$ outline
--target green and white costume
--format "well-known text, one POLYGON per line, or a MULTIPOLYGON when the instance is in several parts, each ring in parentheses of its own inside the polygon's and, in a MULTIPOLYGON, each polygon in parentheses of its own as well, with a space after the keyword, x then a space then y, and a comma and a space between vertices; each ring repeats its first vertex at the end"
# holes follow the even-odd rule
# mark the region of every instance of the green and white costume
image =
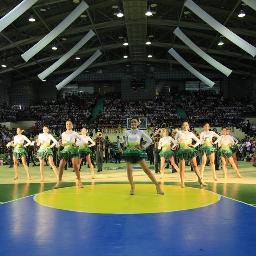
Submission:
POLYGON ((43 160, 47 160, 49 156, 52 156, 53 154, 52 148, 55 146, 59 145, 58 144, 57 140, 50 134, 46 133, 40 133, 38 137, 38 143, 40 146, 39 151, 38 149, 37 156, 38 158, 43 160), (52 144, 50 143, 53 142, 52 144))
POLYGON ((236 144, 235 143, 233 136, 229 135, 221 135, 220 138, 214 143, 218 143, 220 148, 219 152, 221 157, 230 158, 233 154, 231 147, 236 144))
POLYGON ((216 133, 212 131, 204 131, 200 133, 200 137, 201 145, 200 150, 199 150, 201 154, 202 155, 206 154, 206 156, 212 155, 211 154, 216 152, 216 148, 213 146, 213 142, 212 142, 214 137, 216 137, 218 139, 220 136, 216 133))
POLYGON ((194 148, 196 147, 200 144, 200 140, 191 132, 187 131, 178 131, 175 137, 175 140, 178 142, 179 146, 179 147, 176 153, 177 158, 181 160, 185 160, 189 161, 190 160, 194 157, 198 155, 198 151, 194 148), (192 146, 193 139, 196 143, 193 145, 192 146))
POLYGON ((13 151, 13 155, 17 160, 22 158, 22 157, 27 155, 26 149, 25 149, 29 144, 30 146, 31 142, 26 136, 20 134, 15 136, 14 135, 14 140, 13 147, 14 147, 13 151), (26 141, 27 143, 24 146, 24 144, 26 141))
POLYGON ((76 144, 78 147, 78 152, 79 158, 84 158, 92 152, 90 148, 94 146, 95 146, 95 142, 88 136, 84 135, 81 135, 79 140, 78 140, 76 144))
POLYGON ((141 145, 141 140, 145 141, 145 143, 143 146, 144 150, 145 149, 152 143, 152 139, 143 131, 138 129, 133 129, 135 130, 129 130, 124 133, 125 141, 127 147, 123 154, 123 158, 128 162, 132 163, 136 163, 145 158, 147 158, 147 155, 145 151, 141 149, 139 149, 141 145))
POLYGON ((169 161, 170 157, 174 156, 175 153, 174 152, 171 148, 171 144, 176 145, 176 142, 172 137, 168 136, 164 136, 166 137, 162 137, 159 142, 158 149, 161 149, 160 154, 159 152, 160 157, 164 157, 167 161, 168 159, 169 161))
POLYGON ((61 136, 62 138, 62 144, 64 147, 64 149, 60 151, 60 158, 63 159, 67 160, 78 157, 78 148, 76 145, 76 141, 81 139, 78 133, 74 131, 70 130, 72 131, 67 131, 63 132, 61 136))

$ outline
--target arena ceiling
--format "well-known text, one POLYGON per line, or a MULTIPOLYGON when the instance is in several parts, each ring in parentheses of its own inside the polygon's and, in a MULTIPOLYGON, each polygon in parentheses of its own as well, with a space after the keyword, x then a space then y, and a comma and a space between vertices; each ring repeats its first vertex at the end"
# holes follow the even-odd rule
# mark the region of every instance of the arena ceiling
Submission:
MULTIPOLYGON (((81 59, 77 61, 74 57, 56 71, 51 77, 69 73, 74 70, 99 48, 104 54, 89 68, 113 68, 132 65, 170 66, 174 68, 184 69, 168 54, 168 49, 174 48, 199 71, 210 70, 215 70, 201 59, 177 38, 171 33, 178 26, 188 35, 190 39, 217 60, 231 69, 236 73, 244 76, 256 74, 255 59, 225 38, 224 45, 219 46, 220 35, 184 6, 184 0, 154 0, 150 1, 144 0, 85 0, 90 8, 53 42, 59 48, 54 52, 51 43, 27 63, 19 56, 42 38, 65 18, 78 4, 80 0, 39 0, 33 7, 19 18, 15 22, 0 33, 0 64, 7 67, 0 67, 0 75, 10 75, 14 78, 21 79, 38 79, 36 75, 44 70, 76 44, 91 28, 97 33, 77 54, 81 59), (119 18, 114 14, 118 12, 119 7, 124 13, 124 17, 119 18), (149 6, 154 16, 147 17, 145 13, 149 6), (28 22, 30 16, 36 18, 35 22, 28 22), (129 45, 124 47, 123 42, 127 39, 129 45), (151 45, 144 44, 149 40, 151 45), (147 58, 150 53, 153 58, 147 58), (128 58, 124 59, 125 54, 128 58)), ((194 0, 198 5, 223 24, 253 45, 256 45, 256 11, 245 5, 239 0, 194 0), (238 14, 242 8, 246 14, 245 18, 239 18, 238 14)), ((22 1, 20 0, 0 0, 0 17, 4 15, 22 1)))

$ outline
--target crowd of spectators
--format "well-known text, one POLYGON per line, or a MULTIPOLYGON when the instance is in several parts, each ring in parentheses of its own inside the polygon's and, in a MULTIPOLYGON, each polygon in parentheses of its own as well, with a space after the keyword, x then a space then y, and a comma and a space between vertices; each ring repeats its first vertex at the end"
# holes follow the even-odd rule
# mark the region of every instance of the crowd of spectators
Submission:
MULTIPOLYGON (((39 127, 43 123, 47 123, 51 129, 58 130, 62 129, 64 121, 68 118, 72 118, 75 124, 79 127, 84 124, 90 125, 91 127, 106 128, 113 128, 126 127, 127 122, 127 118, 134 116, 146 117, 150 127, 159 126, 164 123, 170 127, 178 127, 182 120, 186 119, 194 126, 200 126, 206 120, 213 126, 236 126, 248 131, 248 124, 244 122, 244 118, 250 116, 256 116, 255 105, 243 100, 225 99, 220 95, 210 92, 194 92, 174 93, 167 95, 161 95, 152 100, 145 100, 141 101, 137 99, 133 101, 129 101, 121 99, 120 95, 112 94, 104 97, 104 106, 103 111, 96 119, 92 119, 92 111, 96 104, 98 98, 94 95, 85 94, 82 96, 70 96, 49 101, 45 101, 38 104, 26 107, 20 106, 9 106, 5 105, 1 106, 0 115, 0 122, 36 120, 39 127)), ((249 129, 256 129, 253 126, 249 129)))
POLYGON ((105 98, 104 110, 98 118, 98 122, 94 124, 101 128, 111 127, 113 128, 126 127, 127 118, 134 116, 147 117, 148 124, 152 127, 161 126, 163 123, 170 127, 179 127, 183 119, 187 120, 194 126, 201 126, 203 122, 207 120, 212 126, 231 126, 239 128, 244 128, 244 117, 252 116, 256 116, 255 105, 242 100, 229 99, 225 99, 219 95, 209 92, 184 92, 183 94, 174 93, 167 95, 159 96, 153 100, 139 101, 126 101, 115 95, 110 95, 105 98))
MULTIPOLYGON (((179 127, 183 119, 189 120, 192 127, 201 126, 204 121, 208 121, 211 125, 216 127, 227 126, 240 128, 250 136, 246 140, 241 142, 240 152, 243 159, 253 159, 255 156, 255 138, 256 126, 251 124, 249 120, 244 120, 245 117, 252 116, 256 116, 255 110, 255 106, 248 102, 229 99, 225 99, 219 95, 208 92, 185 92, 181 94, 173 93, 169 95, 161 95, 152 100, 138 101, 126 101, 121 99, 119 95, 112 94, 104 97, 104 105, 102 113, 97 116, 97 118, 92 118, 93 110, 97 102, 97 96, 86 94, 82 96, 70 96, 49 101, 45 101, 39 104, 29 106, 25 108, 20 106, 11 106, 3 105, 0 111, 0 121, 4 122, 11 121, 32 120, 36 121, 35 125, 25 132, 28 137, 34 137, 41 132, 42 126, 46 123, 50 128, 52 133, 57 137, 60 135, 64 128, 65 119, 71 118, 75 125, 75 129, 78 130, 84 126, 86 126, 91 129, 103 129, 106 133, 109 131, 120 131, 127 126, 127 119, 133 116, 146 117, 148 122, 148 127, 161 127, 163 124, 168 127, 179 127)), ((15 130, 10 130, 3 126, 0 126, 0 153, 6 153, 6 144, 15 134, 15 130)))

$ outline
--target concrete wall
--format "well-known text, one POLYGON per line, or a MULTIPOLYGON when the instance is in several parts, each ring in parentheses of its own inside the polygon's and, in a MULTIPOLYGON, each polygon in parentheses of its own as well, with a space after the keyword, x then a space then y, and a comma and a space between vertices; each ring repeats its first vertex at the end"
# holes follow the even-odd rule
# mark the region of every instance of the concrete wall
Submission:
POLYGON ((10 104, 13 105, 18 105, 27 106, 34 103, 36 100, 36 96, 35 87, 34 87, 32 82, 30 81, 24 81, 20 82, 12 83, 11 87, 9 89, 9 94, 10 104))
POLYGON ((9 96, 8 91, 11 85, 11 79, 7 77, 0 77, 0 104, 7 103, 8 105, 9 101, 9 96))
POLYGON ((235 75, 231 75, 231 77, 226 79, 222 82, 222 90, 224 97, 228 98, 232 97, 237 98, 247 98, 251 99, 256 98, 253 96, 253 92, 254 93, 256 97, 256 91, 255 93, 256 87, 256 81, 255 81, 251 78, 240 76, 235 75))
POLYGON ((132 88, 132 83, 135 79, 130 76, 126 76, 128 77, 124 77, 121 81, 121 95, 122 99, 127 100, 138 100, 153 99, 156 95, 156 87, 155 80, 149 77, 144 80, 144 88, 135 88, 137 89, 132 88))

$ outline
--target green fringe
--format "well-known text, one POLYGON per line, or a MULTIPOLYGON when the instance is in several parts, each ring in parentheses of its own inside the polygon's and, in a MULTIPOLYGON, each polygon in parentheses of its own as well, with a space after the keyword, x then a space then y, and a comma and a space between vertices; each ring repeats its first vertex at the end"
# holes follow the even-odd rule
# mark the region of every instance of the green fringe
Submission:
POLYGON ((26 149, 24 147, 20 147, 18 148, 14 148, 13 151, 13 156, 18 160, 22 158, 22 157, 27 155, 26 149))
POLYGON ((147 155, 145 151, 137 149, 126 149, 123 154, 123 158, 128 162, 132 163, 136 163, 148 157, 147 156, 147 155))
POLYGON ((70 148, 68 149, 64 148, 64 149, 60 151, 60 159, 68 160, 72 158, 78 157, 78 149, 76 148, 70 148))
POLYGON ((199 151, 201 155, 206 154, 207 156, 212 154, 213 153, 217 152, 216 151, 216 149, 212 146, 210 146, 202 145, 199 150, 199 151))
POLYGON ((198 151, 194 148, 190 147, 186 148, 179 148, 176 153, 176 157, 181 160, 183 160, 183 159, 187 161, 191 160, 192 158, 197 156, 198 155, 198 151))
POLYGON ((231 157, 233 154, 232 150, 230 149, 228 149, 224 148, 226 149, 220 148, 219 151, 220 156, 227 158, 231 157))
POLYGON ((48 148, 49 149, 39 149, 37 153, 37 158, 45 160, 48 160, 48 157, 53 155, 53 153, 52 149, 48 148))
POLYGON ((174 151, 170 150, 165 151, 161 150, 159 154, 161 158, 162 157, 163 157, 167 160, 171 159, 169 158, 173 156, 174 156, 175 152, 174 154, 174 151))
POLYGON ((89 147, 85 147, 87 148, 79 148, 78 151, 79 158, 84 158, 88 155, 92 153, 92 152, 89 147))

